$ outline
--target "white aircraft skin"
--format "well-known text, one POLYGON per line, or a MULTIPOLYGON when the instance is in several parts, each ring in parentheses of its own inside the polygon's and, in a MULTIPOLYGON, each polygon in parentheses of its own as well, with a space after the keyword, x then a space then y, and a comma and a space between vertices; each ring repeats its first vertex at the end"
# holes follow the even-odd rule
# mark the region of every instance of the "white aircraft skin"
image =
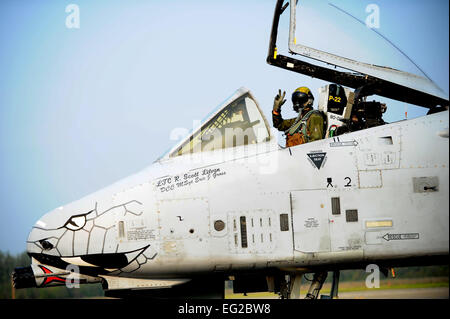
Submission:
MULTIPOLYGON (((343 264, 364 264, 433 256, 449 256, 449 155, 448 110, 435 114, 358 131, 289 148, 279 147, 274 134, 265 142, 172 157, 167 155, 140 172, 77 201, 56 209, 43 216, 34 226, 27 241, 27 251, 34 258, 32 267, 37 286, 42 287, 66 283, 68 265, 78 265, 83 282, 108 281, 108 289, 147 287, 167 287, 183 282, 199 274, 231 274, 237 271, 276 268, 291 271, 343 264), (333 212, 332 198, 339 198, 339 208, 333 212), (52 280, 44 273, 53 274, 52 280)), ((231 100, 244 96, 249 91, 241 88, 231 100)))

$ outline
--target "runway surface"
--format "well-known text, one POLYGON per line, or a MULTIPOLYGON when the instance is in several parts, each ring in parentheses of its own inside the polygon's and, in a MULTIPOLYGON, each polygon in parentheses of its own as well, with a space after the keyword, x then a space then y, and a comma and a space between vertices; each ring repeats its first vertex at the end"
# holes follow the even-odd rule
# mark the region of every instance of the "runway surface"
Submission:
MULTIPOLYGON (((431 288, 409 288, 405 289, 401 288, 391 289, 381 289, 365 290, 346 292, 339 292, 338 299, 449 299, 449 287, 435 287, 431 288)), ((271 293, 250 293, 245 296, 242 294, 232 294, 226 295, 226 299, 245 299, 249 298, 260 299, 279 299, 278 295, 271 293)), ((300 299, 305 298, 305 293, 300 293, 300 299)))

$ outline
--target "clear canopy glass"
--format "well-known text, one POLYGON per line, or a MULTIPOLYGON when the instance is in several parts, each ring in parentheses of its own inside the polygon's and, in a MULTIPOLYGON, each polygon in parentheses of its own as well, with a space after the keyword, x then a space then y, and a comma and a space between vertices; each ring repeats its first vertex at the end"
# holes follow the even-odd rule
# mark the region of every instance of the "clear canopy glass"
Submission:
POLYGON ((232 100, 209 119, 198 129, 174 149, 170 153, 169 157, 173 157, 200 152, 211 151, 244 145, 254 144, 264 142, 270 139, 270 132, 266 122, 250 92, 240 89, 236 98, 232 100))

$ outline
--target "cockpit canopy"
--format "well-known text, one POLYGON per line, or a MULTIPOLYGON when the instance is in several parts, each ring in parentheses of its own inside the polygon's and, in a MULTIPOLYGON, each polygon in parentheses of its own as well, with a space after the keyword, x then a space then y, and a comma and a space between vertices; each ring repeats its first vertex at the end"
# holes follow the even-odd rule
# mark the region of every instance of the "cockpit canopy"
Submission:
POLYGON ((265 142, 270 140, 270 130, 267 122, 256 101, 248 89, 244 88, 239 88, 232 96, 219 106, 217 111, 203 121, 201 125, 193 131, 193 133, 175 146, 169 153, 169 157, 176 157, 182 155, 215 150, 222 149, 244 145, 255 144, 265 142))

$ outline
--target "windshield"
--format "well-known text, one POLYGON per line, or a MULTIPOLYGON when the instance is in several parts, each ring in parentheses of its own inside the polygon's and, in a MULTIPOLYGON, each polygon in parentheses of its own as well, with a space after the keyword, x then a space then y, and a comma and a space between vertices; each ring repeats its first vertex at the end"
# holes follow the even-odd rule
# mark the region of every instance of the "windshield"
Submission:
POLYGON ((270 137, 269 130, 262 115, 255 101, 248 91, 227 105, 196 131, 168 156, 174 157, 186 154, 208 151, 258 143, 268 141, 270 137))

